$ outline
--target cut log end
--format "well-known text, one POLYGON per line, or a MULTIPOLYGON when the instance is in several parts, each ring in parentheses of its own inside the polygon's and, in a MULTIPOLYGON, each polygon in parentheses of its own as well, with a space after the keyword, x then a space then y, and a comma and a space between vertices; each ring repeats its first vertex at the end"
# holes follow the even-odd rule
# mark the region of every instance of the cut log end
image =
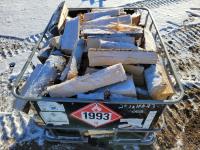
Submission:
POLYGON ((162 100, 166 99, 174 94, 174 90, 169 80, 166 72, 165 71, 164 66, 163 66, 160 64, 155 64, 157 65, 152 65, 147 69, 145 71, 145 77, 148 90, 149 94, 153 99, 158 100, 162 100))

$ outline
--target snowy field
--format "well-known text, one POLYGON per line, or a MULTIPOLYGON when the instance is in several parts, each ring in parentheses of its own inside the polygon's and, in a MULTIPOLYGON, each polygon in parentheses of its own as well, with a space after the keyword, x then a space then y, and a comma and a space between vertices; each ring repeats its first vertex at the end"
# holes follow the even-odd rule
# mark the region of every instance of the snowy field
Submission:
MULTIPOLYGON (((200 84, 200 67, 199 63, 200 59, 200 0, 148 0, 144 1, 140 0, 107 0, 103 1, 99 0, 68 0, 68 7, 108 7, 121 6, 146 7, 150 9, 165 42, 168 50, 172 59, 175 64, 181 78, 182 84, 185 86, 186 92, 184 99, 184 103, 167 108, 166 115, 168 128, 162 132, 158 134, 158 141, 155 145, 155 149, 173 149, 171 148, 180 149, 195 149, 200 146, 198 142, 200 130, 199 124, 200 119, 195 122, 196 117, 198 119, 200 115, 199 112, 200 100, 199 96, 200 84), (189 122, 194 122, 194 124, 189 124, 189 122)), ((27 58, 30 53, 31 46, 36 41, 48 22, 53 12, 61 1, 62 0, 33 0, 1 0, 0 3, 0 149, 6 149, 15 146, 15 144, 20 142, 36 140, 38 142, 33 146, 39 147, 43 145, 43 130, 34 123, 32 116, 15 110, 13 107, 15 100, 10 91, 12 85, 27 58), (15 66, 11 67, 14 62, 15 66), (30 45, 29 41, 33 42, 30 45)), ((63 149, 64 145, 47 146, 51 149, 63 149)), ((75 149, 75 147, 66 146, 68 147, 65 149, 75 149)), ((17 147, 24 148, 22 144, 18 144, 17 147)))

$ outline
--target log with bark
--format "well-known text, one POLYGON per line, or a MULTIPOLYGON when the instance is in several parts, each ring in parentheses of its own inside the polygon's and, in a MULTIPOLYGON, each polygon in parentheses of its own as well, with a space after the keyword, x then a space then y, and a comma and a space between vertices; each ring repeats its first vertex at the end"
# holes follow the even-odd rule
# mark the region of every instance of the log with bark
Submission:
POLYGON ((66 22, 64 32, 62 36, 60 41, 61 45, 61 50, 66 54, 71 54, 72 52, 76 47, 79 37, 80 28, 79 17, 76 17, 72 19, 71 20, 66 22))
MULTIPOLYGON (((36 66, 36 67, 31 75, 28 79, 25 85, 22 87, 21 94, 22 95, 26 97, 34 97, 41 96, 45 88, 53 82, 56 78, 59 72, 60 72, 64 69, 65 63, 65 58, 61 56, 56 56, 52 55, 46 60, 45 64, 36 66)), ((25 106, 26 102, 27 101, 21 100, 20 99, 16 101, 16 104, 17 108, 21 110, 25 106), (17 106, 20 102, 21 106, 17 106)))
POLYGON ((90 74, 87 74, 83 76, 80 76, 76 78, 69 80, 66 81, 56 85, 50 86, 47 89, 47 90, 51 97, 70 97, 80 93, 84 93, 90 91, 103 87, 120 82, 121 82, 127 79, 127 77, 126 75, 123 67, 122 64, 117 64, 112 66, 111 66, 94 73, 90 74))
POLYGON ((91 12, 87 13, 84 14, 84 19, 83 17, 84 21, 86 21, 93 20, 99 18, 103 16, 117 16, 121 15, 122 11, 123 13, 123 8, 117 8, 113 9, 109 9, 100 11, 91 12))
POLYGON ((155 64, 157 65, 152 65, 148 68, 146 69, 144 73, 145 75, 145 79, 147 87, 149 94, 153 99, 158 100, 162 100, 166 99, 174 94, 174 90, 165 70, 163 65, 159 64, 155 64))
POLYGON ((73 78, 78 76, 78 71, 80 67, 82 55, 85 50, 85 44, 84 40, 80 39, 78 43, 76 48, 73 50, 72 55, 69 61, 62 74, 61 75, 60 79, 61 81, 68 80, 72 79, 73 78))
POLYGON ((87 46, 88 50, 90 48, 107 49, 122 50, 120 49, 127 50, 125 49, 129 50, 132 49, 139 50, 139 47, 138 47, 134 44, 133 43, 121 42, 108 41, 96 38, 89 38, 87 41, 87 46))
POLYGON ((89 66, 106 66, 115 64, 119 63, 126 64, 156 64, 158 57, 156 53, 155 52, 139 50, 122 51, 116 50, 99 49, 95 49, 91 48, 93 49, 89 49, 88 54, 89 62, 89 66))

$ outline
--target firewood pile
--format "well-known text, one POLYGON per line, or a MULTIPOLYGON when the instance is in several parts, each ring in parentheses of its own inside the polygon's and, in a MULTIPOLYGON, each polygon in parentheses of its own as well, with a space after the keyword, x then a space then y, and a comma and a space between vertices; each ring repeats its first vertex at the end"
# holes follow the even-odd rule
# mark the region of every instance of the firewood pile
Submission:
POLYGON ((48 46, 42 48, 38 54, 38 58, 43 64, 38 64, 22 89, 23 95, 28 96, 44 96, 44 95, 52 97, 71 97, 87 99, 103 99, 118 98, 151 99, 162 100, 166 99, 174 94, 174 90, 168 76, 157 52, 157 48, 152 33, 141 25, 141 14, 137 12, 133 14, 127 14, 123 8, 101 9, 93 9, 91 12, 80 14, 73 18, 68 16, 68 9, 65 3, 64 6, 59 10, 59 14, 54 19, 54 26, 51 30, 57 30, 59 34, 55 34, 49 41, 48 46))

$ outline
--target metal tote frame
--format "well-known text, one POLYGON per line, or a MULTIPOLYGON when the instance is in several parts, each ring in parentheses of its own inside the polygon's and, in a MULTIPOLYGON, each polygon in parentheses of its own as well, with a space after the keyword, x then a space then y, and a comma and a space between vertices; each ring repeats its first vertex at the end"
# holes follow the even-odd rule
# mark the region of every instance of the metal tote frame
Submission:
MULTIPOLYGON (((147 13, 144 26, 147 27, 147 23, 149 25, 148 27, 151 32, 154 27, 155 33, 154 37, 155 41, 159 43, 161 47, 161 53, 164 54, 164 57, 166 64, 164 64, 166 68, 170 71, 174 78, 176 82, 176 94, 177 96, 170 99, 162 100, 145 100, 143 99, 137 100, 130 98, 123 98, 123 102, 122 100, 117 98, 113 99, 108 100, 110 101, 97 100, 93 100, 74 98, 62 98, 40 97, 25 97, 22 95, 20 95, 19 88, 19 84, 24 74, 28 67, 31 63, 32 59, 35 54, 39 49, 40 44, 43 40, 47 40, 48 38, 45 33, 48 33, 53 16, 53 14, 41 37, 37 43, 32 49, 32 51, 21 71, 18 76, 12 88, 12 92, 14 96, 18 99, 20 99, 29 102, 47 101, 56 102, 62 102, 85 103, 92 103, 90 102, 96 103, 94 102, 99 103, 99 102, 107 104, 142 104, 169 105, 178 103, 181 101, 184 94, 184 91, 180 81, 175 70, 175 68, 171 60, 168 52, 163 41, 153 18, 150 12, 147 8, 137 8, 129 7, 123 9, 128 9, 137 11, 139 10, 144 11, 148 12, 147 13)), ((137 129, 114 129, 114 134, 113 139, 111 142, 114 144, 150 144, 154 142, 155 141, 155 137, 154 132, 159 131, 163 128, 153 129, 143 129, 139 128, 137 129), (117 139, 117 133, 121 132, 145 132, 145 136, 144 139, 117 139)), ((83 142, 87 142, 83 136, 68 139, 70 138, 57 137, 54 135, 53 137, 46 134, 46 139, 50 141, 58 141, 58 142, 62 141, 67 143, 71 143, 76 142, 76 143, 83 142)), ((90 10, 93 8, 69 8, 69 11, 86 10, 90 10)), ((50 131, 58 128, 46 125, 45 129, 50 131)), ((68 130, 72 130, 74 129, 64 128, 60 128, 59 126, 59 129, 68 130)), ((82 129, 79 130, 81 136, 82 134, 82 129)), ((163 122, 163 127, 164 125, 164 120, 163 122)))

